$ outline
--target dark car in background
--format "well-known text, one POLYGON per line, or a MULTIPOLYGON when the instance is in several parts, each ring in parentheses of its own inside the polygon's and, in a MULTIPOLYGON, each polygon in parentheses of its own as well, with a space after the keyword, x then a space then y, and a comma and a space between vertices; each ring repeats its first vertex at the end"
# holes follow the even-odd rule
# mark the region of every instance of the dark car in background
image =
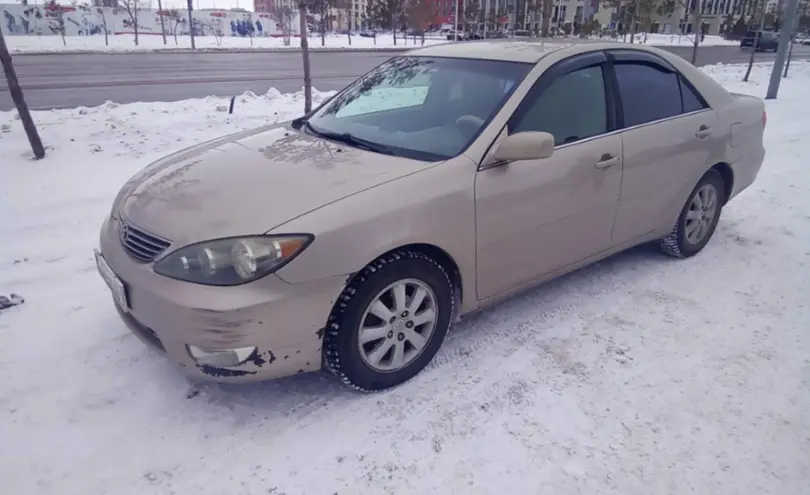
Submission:
POLYGON ((769 51, 767 50, 778 51, 780 39, 778 33, 770 31, 748 31, 742 39, 740 43, 741 50, 751 48, 757 51, 769 51))

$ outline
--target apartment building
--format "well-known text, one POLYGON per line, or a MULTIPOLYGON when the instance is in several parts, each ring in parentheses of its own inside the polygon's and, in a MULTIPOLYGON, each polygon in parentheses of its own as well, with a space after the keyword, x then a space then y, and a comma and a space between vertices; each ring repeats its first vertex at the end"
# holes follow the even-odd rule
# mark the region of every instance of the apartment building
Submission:
MULTIPOLYGON (((730 17, 732 24, 743 14, 749 16, 754 3, 743 0, 691 0, 691 2, 676 3, 674 11, 666 15, 652 14, 649 32, 668 34, 690 34, 692 30, 692 19, 689 14, 697 1, 702 13, 702 29, 707 34, 722 34, 728 23, 730 17)), ((624 25, 624 20, 618 8, 600 8, 595 16, 602 26, 619 30, 630 27, 624 25)), ((638 31, 642 26, 637 26, 638 31)))
MULTIPOLYGON (((538 3, 533 0, 472 0, 477 1, 479 10, 485 18, 496 19, 500 29, 511 30, 517 29, 534 31, 539 29, 542 18, 539 8, 532 8, 538 3)), ((588 19, 598 8, 598 0, 555 0, 552 7, 550 26, 557 29, 562 29, 566 26, 570 26, 581 23, 583 19, 588 19)))

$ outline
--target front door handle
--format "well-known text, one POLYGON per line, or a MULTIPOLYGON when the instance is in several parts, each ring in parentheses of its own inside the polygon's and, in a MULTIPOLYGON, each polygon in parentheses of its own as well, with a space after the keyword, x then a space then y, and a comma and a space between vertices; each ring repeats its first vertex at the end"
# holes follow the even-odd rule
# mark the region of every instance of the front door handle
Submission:
POLYGON ((711 135, 711 130, 708 126, 704 125, 701 125, 698 130, 695 134, 697 138, 702 139, 700 140, 705 139, 711 135))
POLYGON ((595 163, 595 168, 602 170, 606 170, 620 163, 619 157, 615 157, 608 153, 604 153, 601 157, 599 161, 595 163))

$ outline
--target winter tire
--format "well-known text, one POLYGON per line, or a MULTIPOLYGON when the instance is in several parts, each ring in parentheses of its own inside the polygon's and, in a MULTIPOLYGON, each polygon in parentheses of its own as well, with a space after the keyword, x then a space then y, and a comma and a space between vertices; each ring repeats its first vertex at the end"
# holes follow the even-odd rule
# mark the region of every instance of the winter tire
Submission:
POLYGON ((419 251, 401 250, 386 255, 374 261, 355 276, 339 297, 327 323, 324 346, 324 356, 326 367, 346 384, 358 390, 370 392, 390 388, 409 380, 427 366, 439 350, 450 325, 455 303, 454 286, 445 268, 435 260, 419 251))
POLYGON ((718 223, 722 211, 723 201, 725 194, 725 184, 719 173, 714 170, 711 170, 705 174, 692 191, 673 229, 669 235, 659 241, 663 252, 671 256, 683 258, 693 256, 702 250, 712 237, 718 223))

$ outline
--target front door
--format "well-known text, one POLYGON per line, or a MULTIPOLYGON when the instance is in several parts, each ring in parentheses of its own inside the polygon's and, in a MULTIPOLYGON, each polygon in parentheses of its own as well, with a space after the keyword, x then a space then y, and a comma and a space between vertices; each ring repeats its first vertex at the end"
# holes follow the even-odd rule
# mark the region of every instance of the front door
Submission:
POLYGON ((611 247, 611 234, 620 192, 622 168, 622 142, 620 136, 611 132, 615 124, 606 100, 603 64, 597 63, 555 75, 552 81, 541 77, 511 118, 507 127, 510 134, 526 131, 544 131, 554 135, 557 146, 553 155, 547 159, 518 161, 478 171, 475 185, 477 241, 478 297, 483 299, 539 278, 611 247))

